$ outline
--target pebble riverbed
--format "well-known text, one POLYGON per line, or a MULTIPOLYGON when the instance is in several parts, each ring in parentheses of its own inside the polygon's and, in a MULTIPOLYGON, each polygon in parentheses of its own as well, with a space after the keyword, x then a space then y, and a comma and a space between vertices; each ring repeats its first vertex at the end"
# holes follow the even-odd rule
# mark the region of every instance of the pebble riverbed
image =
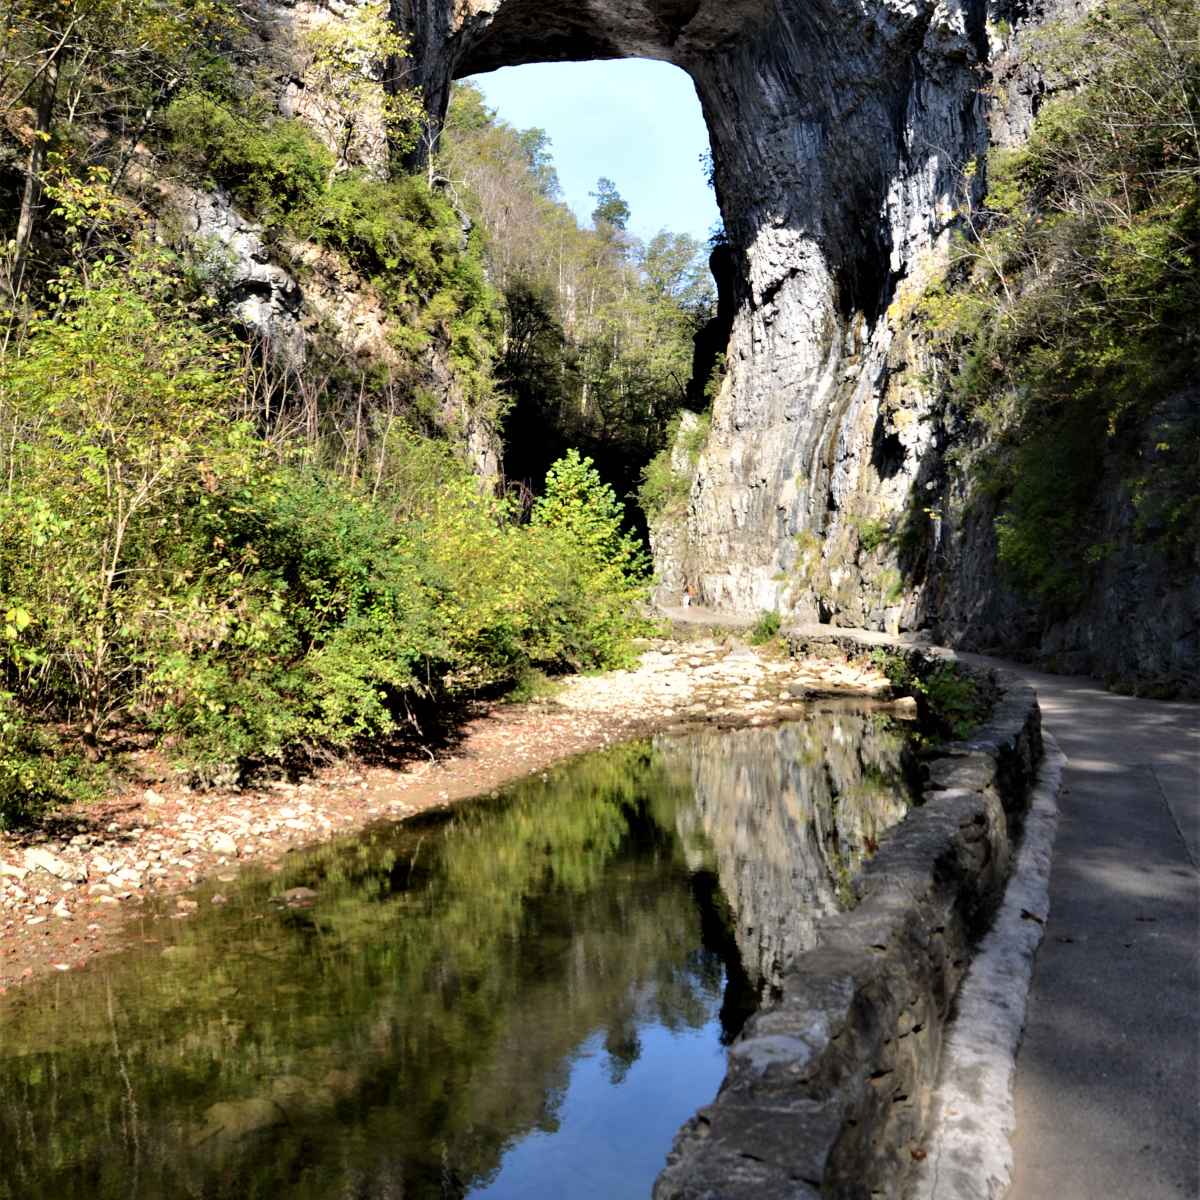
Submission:
POLYGON ((287 852, 381 820, 401 819, 419 810, 483 793, 570 755, 645 733, 705 723, 727 726, 762 724, 801 714, 805 703, 821 695, 879 699, 890 693, 887 679, 875 669, 836 658, 790 658, 774 643, 760 650, 731 636, 686 642, 647 640, 634 669, 562 679, 548 698, 524 705, 492 704, 470 719, 451 748, 385 767, 343 762, 303 782, 272 781, 240 789, 194 791, 169 772, 130 786, 99 803, 59 812, 40 830, 0 834, 0 992, 48 972, 83 969, 96 954, 130 945, 141 937, 134 915, 155 912, 186 920, 200 902, 187 894, 202 881, 216 881, 206 903, 223 903, 221 884, 234 884, 239 866, 252 862, 273 870, 287 852))

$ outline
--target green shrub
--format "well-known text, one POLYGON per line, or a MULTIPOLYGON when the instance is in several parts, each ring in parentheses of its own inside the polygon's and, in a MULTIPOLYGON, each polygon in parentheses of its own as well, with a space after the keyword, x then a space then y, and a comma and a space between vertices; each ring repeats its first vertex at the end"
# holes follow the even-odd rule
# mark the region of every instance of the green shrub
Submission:
POLYGON ((10 693, 0 691, 0 829, 9 829, 32 822, 58 804, 89 800, 98 795, 105 779, 103 770, 67 748, 54 733, 29 721, 10 693))
POLYGON ((943 731, 955 739, 967 738, 989 715, 991 708, 990 698, 973 677, 953 664, 946 663, 936 667, 923 678, 922 687, 932 715, 943 731))
MULTIPOLYGON (((508 503, 488 493, 454 450, 392 422, 372 436, 369 487, 358 470, 338 476, 311 445, 268 444, 230 413, 250 411, 246 389, 255 385, 233 345, 163 254, 134 246, 56 279, 55 300, 0 357, 0 613, 0 821, 30 819, 55 802, 85 794, 95 773, 69 751, 82 740, 95 758, 111 753, 115 732, 149 731, 201 780, 229 779, 263 762, 312 758, 394 738, 422 705, 519 679, 533 669, 592 668, 628 661, 631 637, 642 630, 648 566, 639 543, 621 529, 621 507, 590 461, 573 451, 554 465, 528 525, 519 525, 508 503)), ((448 313, 454 295, 478 310, 472 289, 486 286, 449 237, 444 205, 428 242, 410 261, 419 302, 455 337, 468 315, 448 313)), ((404 188, 417 224, 430 217, 428 193, 404 188)))
POLYGON ((181 523, 166 569, 195 579, 192 589, 165 597, 166 637, 153 649, 148 685, 156 699, 152 724, 163 734, 173 735, 189 760, 202 765, 275 758, 299 751, 310 754, 389 736, 403 715, 405 699, 429 693, 437 684, 424 667, 443 658, 443 647, 407 533, 380 509, 318 473, 285 469, 264 472, 253 483, 218 492, 196 507, 194 522, 181 523))
POLYGON ((680 510, 686 502, 690 489, 690 482, 687 477, 679 474, 671 467, 672 449, 670 444, 651 459, 643 470, 640 484, 637 494, 638 502, 650 525, 658 521, 665 515, 680 510))
POLYGON ((868 660, 886 676, 898 694, 913 696, 917 701, 921 720, 941 738, 961 739, 970 735, 990 714, 993 699, 973 676, 954 663, 942 662, 913 661, 908 656, 879 647, 869 654, 868 660))
POLYGON ((291 214, 314 205, 322 195, 333 168, 333 156, 302 123, 294 119, 242 117, 202 92, 190 92, 174 100, 163 117, 170 148, 175 156, 211 184, 226 188, 239 205, 269 222, 280 224, 291 214))
POLYGON ((859 534, 859 543, 864 552, 870 554, 881 546, 890 545, 896 540, 896 535, 890 523, 876 518, 857 518, 852 521, 859 534))
POLYGON ((756 645, 762 645, 771 641, 779 634, 782 623, 781 615, 776 611, 763 611, 750 631, 750 641, 756 645))
POLYGON ((694 469, 708 439, 711 427, 711 411, 699 415, 695 424, 681 435, 681 414, 677 414, 668 424, 665 435, 665 446, 651 458, 643 470, 637 494, 638 503, 650 524, 665 515, 680 510, 686 502, 691 486, 691 478, 674 470, 672 463, 676 448, 683 450, 694 469))
POLYGON ((572 449, 548 471, 543 495, 534 503, 530 534, 541 541, 544 560, 550 564, 556 622, 562 632, 565 661, 576 667, 616 666, 628 662, 632 656, 631 637, 645 630, 647 622, 636 614, 648 595, 649 562, 637 538, 622 530, 623 510, 610 486, 602 481, 591 460, 572 449))
POLYGON ((712 413, 710 409, 699 415, 695 424, 682 436, 681 445, 693 467, 697 464, 701 453, 707 443, 711 430, 712 413))
POLYGON ((302 210, 295 212, 291 224, 295 233, 341 251, 357 271, 373 281, 403 322, 397 333, 400 349, 417 354, 435 333, 446 339, 452 364, 477 401, 491 397, 490 368, 498 353, 502 324, 501 303, 486 277, 478 236, 465 234, 461 217, 446 199, 432 191, 420 175, 382 181, 358 170, 340 174, 302 210))

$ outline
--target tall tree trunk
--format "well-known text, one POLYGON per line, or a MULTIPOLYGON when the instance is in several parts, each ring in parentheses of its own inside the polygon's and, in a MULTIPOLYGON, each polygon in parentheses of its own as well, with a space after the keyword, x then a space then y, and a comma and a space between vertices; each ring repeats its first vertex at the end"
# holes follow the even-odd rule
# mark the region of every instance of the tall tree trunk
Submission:
POLYGON ((14 298, 20 290, 41 193, 41 181, 48 150, 58 86, 60 61, 65 45, 65 38, 54 49, 43 73, 36 115, 36 123, 33 142, 30 152, 19 217, 9 285, 14 298))

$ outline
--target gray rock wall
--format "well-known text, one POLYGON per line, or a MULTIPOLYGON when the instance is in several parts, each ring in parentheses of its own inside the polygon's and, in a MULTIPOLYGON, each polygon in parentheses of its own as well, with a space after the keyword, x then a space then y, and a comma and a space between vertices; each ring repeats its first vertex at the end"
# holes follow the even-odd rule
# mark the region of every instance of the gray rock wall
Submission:
POLYGON ((961 198, 961 167, 984 148, 986 123, 976 73, 986 49, 982 7, 971 0, 870 0, 594 0, 575 6, 539 0, 395 0, 392 12, 414 41, 409 79, 421 85, 434 117, 443 113, 451 79, 479 71, 529 61, 639 56, 674 62, 692 76, 712 137, 716 188, 733 250, 736 313, 727 353, 728 375, 715 405, 711 437, 696 469, 687 515, 672 534, 659 536, 660 568, 666 578, 695 580, 705 603, 741 609, 778 608, 811 619, 820 615, 819 591, 796 576, 797 536, 812 532, 840 553, 833 536, 863 495, 882 513, 904 506, 931 440, 928 429, 914 420, 893 438, 880 425, 892 332, 885 315, 892 287, 946 236, 961 198))

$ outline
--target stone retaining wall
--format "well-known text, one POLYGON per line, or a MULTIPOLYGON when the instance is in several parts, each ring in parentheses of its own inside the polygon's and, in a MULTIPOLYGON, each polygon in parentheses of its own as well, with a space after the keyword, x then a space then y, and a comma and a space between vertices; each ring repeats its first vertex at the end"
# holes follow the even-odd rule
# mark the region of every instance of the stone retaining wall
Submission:
MULTIPOLYGON (((858 906, 819 923, 817 947, 799 956, 785 973, 779 1000, 753 1017, 731 1049, 729 1070, 717 1099, 684 1125, 653 1191, 654 1200, 804 1200, 817 1197, 864 1200, 901 1196, 914 1163, 921 1158, 944 1025, 976 939, 997 907, 1010 868, 1010 840, 1024 813, 1041 753, 1040 713, 1034 690, 1010 672, 988 673, 1000 692, 990 720, 970 740, 953 744, 929 766, 924 802, 890 833, 855 883, 858 906)), ((901 653, 953 658, 947 651, 892 646, 901 653)))

